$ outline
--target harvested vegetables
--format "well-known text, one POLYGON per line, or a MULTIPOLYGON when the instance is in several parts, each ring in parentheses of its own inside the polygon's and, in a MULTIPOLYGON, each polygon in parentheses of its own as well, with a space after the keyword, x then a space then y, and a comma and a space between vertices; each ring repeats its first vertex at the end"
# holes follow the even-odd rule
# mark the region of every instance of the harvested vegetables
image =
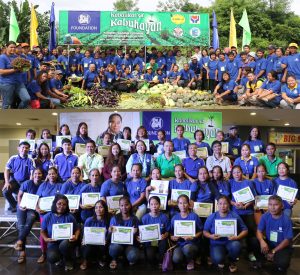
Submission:
POLYGON ((16 58, 12 60, 11 65, 14 69, 25 72, 25 71, 29 71, 31 67, 31 64, 29 60, 19 57, 16 58))
POLYGON ((114 91, 103 89, 97 86, 96 86, 86 93, 91 97, 92 101, 92 103, 96 108, 96 106, 111 107, 115 107, 118 105, 119 99, 119 94, 115 91, 114 91))
POLYGON ((92 105, 92 101, 91 97, 86 94, 86 91, 79 88, 75 87, 72 86, 70 91, 68 91, 68 93, 70 96, 70 98, 68 102, 63 105, 66 107, 74 107, 72 108, 81 107, 86 107, 90 105, 92 105))

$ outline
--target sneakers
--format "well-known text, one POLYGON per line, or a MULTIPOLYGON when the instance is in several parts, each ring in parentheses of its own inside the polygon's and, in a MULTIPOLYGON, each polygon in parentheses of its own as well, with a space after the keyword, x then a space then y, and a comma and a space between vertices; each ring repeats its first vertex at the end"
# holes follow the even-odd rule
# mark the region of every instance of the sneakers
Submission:
POLYGON ((236 263, 230 263, 229 268, 230 273, 234 273, 237 272, 238 269, 236 263))
POLYGON ((248 258, 250 262, 255 262, 256 260, 256 258, 253 253, 249 253, 248 258))
POLYGON ((193 270, 194 270, 194 260, 191 260, 187 265, 187 269, 188 271, 193 270))
POLYGON ((72 271, 73 269, 73 264, 69 262, 66 262, 65 267, 65 271, 72 271))

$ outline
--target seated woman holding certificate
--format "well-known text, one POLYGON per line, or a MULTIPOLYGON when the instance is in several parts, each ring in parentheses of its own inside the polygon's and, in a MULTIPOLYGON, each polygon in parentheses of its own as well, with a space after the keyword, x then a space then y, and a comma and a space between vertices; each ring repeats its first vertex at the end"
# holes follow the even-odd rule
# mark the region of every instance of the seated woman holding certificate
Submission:
MULTIPOLYGON (((83 185, 80 191, 80 196, 82 196, 82 193, 100 193, 101 189, 101 176, 99 171, 98 168, 93 168, 89 173, 89 177, 90 183, 83 185)), ((80 203, 81 213, 81 219, 83 223, 87 220, 86 219, 93 216, 94 212, 93 206, 85 206, 81 204, 80 203)))
POLYGON ((194 213, 190 211, 189 207, 190 201, 187 195, 180 195, 177 200, 180 213, 175 214, 171 221, 171 240, 179 246, 175 248, 173 255, 173 263, 177 264, 185 262, 187 263, 187 270, 194 270, 194 261, 197 256, 199 252, 200 238, 203 230, 203 226, 199 217, 194 213))
POLYGON ((80 228, 77 223, 74 217, 69 210, 68 200, 66 196, 59 194, 57 194, 52 204, 51 211, 45 215, 41 225, 41 235, 44 240, 47 244, 47 258, 50 263, 58 265, 65 264, 65 271, 73 270, 73 253, 75 249, 76 244, 80 236, 80 228))
POLYGON ((145 195, 147 184, 147 183, 145 179, 141 177, 142 175, 142 165, 139 163, 137 163, 132 165, 130 176, 132 176, 125 181, 126 190, 132 205, 133 212, 137 217, 140 221, 142 217, 146 212, 145 195))
POLYGON ((257 194, 253 184, 253 182, 243 178, 242 170, 240 166, 233 166, 232 171, 232 178, 229 182, 231 188, 232 196, 231 200, 232 210, 240 216, 248 229, 247 244, 249 255, 250 262, 255 260, 251 246, 251 239, 255 238, 256 232, 256 226, 254 218, 254 205, 255 197, 257 194))
POLYGON ((283 162, 279 164, 278 163, 277 169, 278 173, 278 177, 274 179, 275 188, 278 196, 280 196, 283 200, 284 210, 284 214, 291 218, 292 215, 292 210, 293 206, 297 203, 297 198, 299 198, 298 186, 296 182, 291 178, 289 176, 289 165, 283 162))
POLYGON ((212 173, 212 177, 211 181, 214 188, 216 189, 216 193, 220 196, 221 195, 227 196, 227 197, 231 198, 231 192, 229 183, 224 178, 223 171, 221 167, 217 165, 213 167, 212 173))
MULTIPOLYGON (((140 236, 139 238, 140 242, 144 243, 146 257, 148 261, 152 264, 157 263, 157 259, 160 266, 162 263, 163 257, 168 247, 168 243, 167 240, 169 235, 170 227, 170 222, 167 216, 160 212, 160 207, 161 203, 159 197, 154 195, 150 198, 149 202, 150 212, 146 214, 142 217, 142 226, 153 225, 158 225, 159 232, 155 230, 158 234, 157 239, 153 240, 153 236, 147 236, 147 229, 143 230, 142 231, 140 227, 140 236), (147 241, 147 237, 152 240, 147 241)), ((153 233, 154 229, 149 232, 153 233)))
MULTIPOLYGON (((37 207, 37 211, 40 215, 40 222, 42 225, 43 218, 45 214, 51 210, 51 207, 54 196, 60 192, 62 184, 61 185, 57 169, 55 167, 51 167, 48 171, 47 180, 42 183, 39 187, 36 194, 39 196, 39 201, 37 207), (42 205, 42 201, 44 202, 42 205)), ((46 255, 47 245, 41 235, 40 238, 40 242, 42 254, 37 261, 39 263, 43 263, 46 259, 46 255)))
MULTIPOLYGON (((96 258, 100 268, 105 266, 105 262, 107 251, 107 243, 106 239, 107 235, 107 231, 109 226, 109 216, 107 204, 102 200, 98 200, 95 204, 92 216, 87 218, 84 223, 84 227, 83 231, 84 231, 82 246, 83 257, 83 261, 81 265, 80 264, 80 269, 83 270, 87 269, 88 264, 88 260, 92 258, 96 258)), ((95 170, 99 172, 98 169, 93 169, 95 170)))
MULTIPOLYGON (((81 175, 81 169, 78 167, 73 167, 71 171, 71 178, 67 181, 64 183, 63 183, 61 188, 60 193, 64 195, 78 195, 82 194, 80 192, 82 188, 86 185, 82 180, 81 175)), ((78 222, 80 222, 80 213, 79 209, 73 209, 71 208, 70 212, 73 214, 77 221, 78 222)))
POLYGON ((236 263, 241 254, 242 246, 240 242, 243 238, 247 236, 248 232, 247 228, 242 220, 239 215, 234 212, 230 210, 230 199, 222 194, 218 199, 218 211, 210 215, 207 219, 204 225, 204 229, 203 233, 206 238, 210 239, 210 253, 212 261, 220 270, 223 270, 225 265, 226 259, 227 254, 229 258, 229 268, 230 272, 237 272, 237 267, 236 263))
POLYGON ((129 178, 130 176, 131 169, 133 164, 141 164, 142 168, 142 172, 141 176, 146 178, 146 180, 148 180, 150 175, 151 170, 155 167, 154 161, 152 155, 148 153, 146 153, 146 149, 147 149, 145 142, 142 140, 140 140, 136 142, 136 149, 137 153, 133 153, 129 158, 126 164, 126 170, 128 174, 129 178))
POLYGON ((274 195, 269 198, 268 210, 269 211, 262 215, 259 225, 258 224, 257 239, 253 240, 254 244, 254 248, 255 256, 257 260, 253 267, 257 269, 261 268, 262 262, 266 259, 269 261, 273 262, 278 272, 284 275, 289 266, 292 255, 292 245, 293 235, 292 222, 290 218, 283 213, 283 200, 278 195, 274 195))
POLYGON ((38 216, 35 210, 38 198, 38 196, 33 196, 33 199, 28 196, 28 194, 35 195, 42 181, 43 176, 43 172, 41 168, 35 168, 33 172, 33 179, 23 182, 20 187, 18 194, 18 202, 17 215, 18 223, 17 221, 18 231, 18 240, 15 245, 15 250, 20 252, 18 259, 19 264, 25 262, 26 258, 25 250, 26 240, 27 237, 30 233, 32 227, 38 216), (25 196, 24 193, 27 193, 25 196))
POLYGON ((136 238, 138 231, 139 221, 137 217, 132 213, 132 206, 128 197, 122 197, 119 201, 120 213, 113 216, 110 222, 109 232, 111 237, 111 243, 109 247, 109 254, 112 259, 109 266, 112 270, 117 268, 117 261, 119 257, 125 254, 125 256, 129 263, 129 265, 133 265, 138 261, 139 257, 139 253, 138 244, 136 238))
POLYGON ((171 180, 169 183, 169 193, 168 204, 170 212, 170 217, 173 217, 179 211, 178 209, 178 205, 177 201, 178 197, 181 193, 184 193, 188 195, 189 199, 191 198, 191 194, 195 192, 197 184, 192 182, 185 178, 184 171, 182 164, 176 164, 174 170, 175 168, 175 179, 171 180), (176 191, 176 190, 180 190, 181 191, 176 191), (184 191, 188 191, 189 192, 184 192, 184 191))

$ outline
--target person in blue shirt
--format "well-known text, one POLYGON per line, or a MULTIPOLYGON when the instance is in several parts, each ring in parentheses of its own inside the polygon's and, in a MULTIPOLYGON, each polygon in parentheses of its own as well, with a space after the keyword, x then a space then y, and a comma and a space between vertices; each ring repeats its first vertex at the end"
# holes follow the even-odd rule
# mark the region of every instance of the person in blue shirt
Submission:
POLYGON ((68 139, 63 139, 62 142, 62 146, 63 152, 56 155, 54 159, 54 163, 57 168, 59 172, 59 175, 64 182, 70 178, 72 168, 78 165, 78 156, 72 153, 71 141, 68 139))
POLYGON ((164 152, 163 146, 166 139, 166 134, 165 130, 162 129, 157 131, 157 138, 158 142, 159 143, 155 144, 155 153, 157 153, 159 155, 163 154, 164 152))
POLYGON ((162 84, 166 82, 167 75, 166 77, 166 75, 161 68, 158 68, 156 72, 156 76, 157 76, 159 82, 157 83, 162 84))
POLYGON ((268 207, 268 212, 263 215, 258 226, 257 234, 257 238, 254 242, 255 246, 255 254, 257 261, 254 266, 257 269, 261 268, 262 262, 266 259, 269 261, 273 262, 278 272, 284 275, 289 266, 292 255, 292 241, 294 236, 293 233, 292 222, 290 218, 283 214, 282 207, 283 209, 283 200, 278 196, 274 195, 269 198, 268 207))
POLYGON ((226 72, 229 73, 231 79, 236 82, 238 80, 238 76, 239 70, 238 62, 235 58, 235 56, 234 52, 230 52, 228 55, 229 60, 228 61, 226 65, 226 72))
POLYGON ((120 226, 129 227, 133 228, 134 234, 133 239, 133 245, 128 245, 111 243, 109 247, 109 254, 112 259, 109 266, 113 270, 117 268, 117 261, 120 256, 124 254, 126 258, 129 263, 129 265, 133 265, 137 262, 139 258, 139 254, 138 243, 136 238, 138 234, 138 227, 140 223, 138 219, 132 212, 132 206, 128 197, 122 197, 119 201, 120 213, 112 217, 110 224, 109 230, 110 236, 113 232, 115 226, 120 226))
POLYGON ((208 61, 207 66, 204 66, 207 72, 208 86, 208 90, 213 91, 214 91, 217 84, 217 77, 216 73, 217 69, 218 61, 216 58, 216 56, 215 52, 211 52, 209 56, 210 57, 208 61))
POLYGON ((186 151, 187 154, 188 152, 188 147, 190 143, 190 140, 186 138, 184 138, 184 132, 185 130, 183 125, 177 125, 176 128, 177 137, 173 139, 172 140, 172 141, 174 145, 174 152, 177 151, 186 151))
POLYGON ((284 74, 283 63, 284 65, 284 60, 286 57, 284 56, 284 52, 283 48, 280 47, 276 49, 276 56, 274 60, 273 68, 271 69, 273 70, 277 73, 279 81, 281 81, 284 74))
POLYGON ((234 165, 239 165, 242 169, 243 174, 244 178, 252 180, 256 178, 257 174, 256 175, 257 169, 258 164, 259 166, 259 162, 257 158, 256 157, 252 157, 250 153, 251 153, 250 146, 247 144, 243 144, 241 148, 241 157, 239 157, 234 161, 234 165))
POLYGON ((167 82, 174 85, 177 83, 176 81, 178 77, 180 74, 178 65, 175 64, 173 67, 173 70, 167 73, 167 78, 166 82, 167 82))
POLYGON ((251 52, 248 54, 249 62, 247 67, 251 68, 251 71, 254 72, 256 67, 256 54, 255 52, 251 52))
POLYGON ((139 69, 141 73, 144 69, 145 65, 145 61, 143 57, 144 52, 141 50, 140 50, 137 56, 134 58, 133 63, 133 67, 135 67, 138 63, 139 67, 139 69))
POLYGON ((112 89, 118 88, 117 87, 119 79, 119 77, 117 74, 114 66, 110 64, 108 64, 107 69, 101 76, 102 76, 102 80, 101 85, 103 88, 112 89))
POLYGON ((203 234, 206 238, 210 239, 210 252, 211 258, 213 262, 220 270, 224 270, 226 259, 227 254, 229 258, 229 271, 232 273, 238 271, 236 263, 241 254, 242 247, 241 240, 247 236, 248 232, 247 228, 244 223, 242 219, 234 212, 230 211, 230 199, 223 195, 218 198, 218 211, 210 215, 207 219, 204 225, 203 234), (216 222, 220 222, 222 220, 234 220, 236 224, 236 235, 228 236, 220 236, 220 234, 216 234, 216 222))
POLYGON ((76 55, 76 50, 72 48, 69 51, 69 68, 74 65, 76 66, 77 69, 79 64, 80 63, 77 56, 76 55))
POLYGON ((59 64, 59 69, 62 71, 64 76, 69 72, 69 59, 68 54, 66 49, 63 49, 62 54, 58 57, 57 61, 60 65, 59 64))
POLYGON ((195 143, 199 149, 200 148, 206 147, 207 149, 207 155, 204 157, 202 158, 206 159, 209 155, 212 155, 212 151, 210 145, 202 140, 205 140, 205 135, 203 131, 201 130, 196 130, 194 133, 194 137, 195 141, 194 145, 195 143))
POLYGON ((189 144, 188 149, 188 151, 189 157, 182 160, 182 166, 184 167, 185 175, 189 180, 193 182, 197 180, 198 176, 198 172, 200 167, 204 166, 205 164, 203 159, 197 157, 197 150, 198 146, 195 144, 189 144))
POLYGON ((24 193, 33 194, 35 195, 38 189, 38 188, 42 181, 43 174, 41 168, 35 168, 33 172, 33 176, 32 180, 30 180, 23 182, 19 190, 18 195, 18 203, 17 216, 18 224, 17 222, 18 228, 18 239, 14 247, 16 251, 20 251, 18 259, 18 263, 23 263, 26 259, 25 249, 27 236, 29 235, 32 227, 38 216, 36 211, 33 209, 27 209, 25 205, 21 206, 22 196, 23 198, 24 193))
POLYGON ((41 225, 41 235, 44 240, 47 244, 47 257, 48 261, 52 264, 64 261, 65 265, 65 271, 73 270, 73 257, 76 245, 79 239, 80 235, 80 228, 72 214, 70 212, 69 208, 68 199, 63 195, 59 194, 56 195, 52 205, 51 212, 46 214, 41 225), (56 240, 52 238, 52 232, 53 224, 63 224, 66 223, 73 223, 73 231, 70 239, 60 240, 56 240))
POLYGON ((75 50, 75 57, 77 58, 78 62, 78 70, 80 70, 80 67, 82 59, 84 56, 84 55, 85 54, 81 53, 81 49, 80 47, 76 47, 75 50))
POLYGON ((78 127, 76 132, 76 136, 72 138, 72 150, 75 151, 76 145, 77 143, 81 144, 85 144, 89 141, 91 141, 91 139, 88 135, 88 127, 87 123, 83 122, 82 122, 78 124, 78 127))
POLYGON ((15 55, 16 43, 11 41, 6 44, 6 51, 0 57, 0 88, 2 96, 3 101, 2 105, 2 109, 6 109, 11 108, 15 100, 19 97, 20 101, 18 108, 20 109, 27 108, 30 102, 30 97, 26 88, 23 81, 23 73, 20 71, 12 68, 11 64, 12 60, 18 56, 15 55))
POLYGON ((226 72, 227 60, 225 58, 225 53, 221 52, 219 55, 219 59, 217 65, 216 76, 217 74, 217 79, 219 82, 222 81, 224 72, 226 72))
MULTIPOLYGON (((289 165, 284 162, 280 162, 277 167, 278 173, 278 177, 274 179, 275 188, 278 196, 279 195, 280 197, 280 193, 278 193, 278 190, 280 186, 284 186, 293 188, 298 190, 298 185, 293 179, 289 177, 289 165)), ((299 191, 297 191, 296 194, 294 201, 290 201, 286 200, 283 196, 283 202, 284 208, 283 212, 286 216, 291 217, 292 215, 292 210, 294 206, 297 202, 297 200, 299 197, 299 191)))
POLYGON ((193 70, 191 70, 188 63, 186 63, 183 65, 183 69, 181 69, 177 78, 175 82, 178 86, 184 87, 188 87, 192 89, 195 89, 196 87, 196 76, 193 70))
POLYGON ((283 82, 286 81, 286 77, 289 75, 291 75, 295 76, 298 83, 299 83, 300 79, 300 67, 299 63, 300 57, 300 53, 297 52, 298 48, 298 47, 297 43, 290 43, 289 45, 289 49, 290 55, 289 55, 283 60, 283 64, 282 65, 283 69, 286 69, 284 75, 282 79, 283 82))
POLYGON ((223 171, 221 167, 218 165, 217 165, 213 167, 212 172, 212 177, 211 179, 212 187, 216 190, 214 191, 218 199, 221 195, 231 198, 231 191, 230 186, 227 180, 224 179, 223 171))
POLYGON ((192 55, 191 60, 189 63, 190 69, 193 70, 196 76, 199 76, 201 71, 201 63, 198 61, 197 56, 193 56, 192 55))
POLYGON ((86 71, 83 78, 82 85, 82 89, 91 89, 96 83, 100 84, 100 79, 96 69, 96 65, 94 64, 90 64, 89 66, 89 70, 86 71))
MULTIPOLYGON (((92 212, 92 216, 86 219, 84 223, 84 228, 88 227, 97 228, 104 228, 108 230, 110 218, 109 219, 108 207, 105 201, 101 200, 96 202, 92 212)), ((107 255, 107 244, 103 245, 99 245, 85 244, 83 243, 82 249, 83 255, 83 260, 80 266, 80 270, 86 270, 88 266, 88 261, 91 259, 96 258, 97 261, 100 267, 105 267, 105 262, 107 255)), ((107 231, 106 232, 107 237, 107 231)))
POLYGON ((12 212, 16 212, 17 201, 15 199, 12 194, 17 194, 22 183, 23 182, 30 179, 31 176, 34 169, 34 162, 28 155, 30 147, 29 143, 25 141, 19 143, 18 150, 18 155, 13 155, 8 161, 5 168, 4 175, 4 185, 2 189, 3 197, 9 202, 10 208, 9 208, 12 212))
POLYGON ((224 71, 222 80, 215 88, 213 94, 215 96, 217 104, 222 104, 224 101, 235 102, 237 101, 237 95, 234 91, 236 84, 230 77, 229 73, 225 72, 224 71))
POLYGON ((105 200, 106 202, 106 197, 109 196, 125 195, 126 194, 126 190, 125 185, 121 180, 121 170, 119 166, 117 165, 113 165, 112 167, 111 174, 111 178, 105 181, 101 186, 100 195, 101 199, 105 200))
POLYGON ((266 74, 268 74, 273 68, 276 57, 275 50, 276 52, 276 47, 273 45, 269 45, 268 50, 269 54, 267 55, 266 62, 266 74))
POLYGON ((251 153, 264 153, 265 151, 265 146, 262 140, 261 141, 261 137, 259 129, 256 127, 252 127, 250 130, 248 138, 243 144, 247 144, 251 147, 250 148, 251 153))
POLYGON ((126 53, 122 61, 122 72, 124 72, 126 67, 128 67, 130 72, 132 72, 133 68, 133 60, 131 58, 129 53, 126 53))
POLYGON ((237 165, 238 166, 233 166, 232 171, 232 178, 233 179, 229 180, 232 196, 231 203, 233 211, 239 215, 242 219, 248 229, 247 244, 247 248, 249 255, 250 262, 255 260, 253 253, 252 241, 256 234, 256 226, 254 218, 254 198, 257 194, 252 181, 246 180, 248 179, 243 179, 243 176, 241 167, 237 165), (244 202, 236 199, 235 191, 236 192, 245 188, 249 188, 253 196, 253 200, 248 201, 248 200, 244 202))
POLYGON ((34 159, 35 167, 41 169, 43 174, 43 179, 45 179, 47 175, 48 171, 50 167, 54 166, 54 163, 52 158, 51 157, 51 153, 49 147, 50 146, 46 143, 41 143, 39 147, 38 148, 38 153, 36 158, 34 159))
POLYGON ((171 217, 175 215, 178 211, 178 207, 177 209, 178 204, 176 200, 174 200, 172 191, 180 189, 181 190, 187 190, 191 191, 191 195, 190 198, 195 196, 194 194, 196 190, 196 186, 197 184, 195 182, 193 183, 189 180, 185 178, 184 168, 181 163, 174 166, 175 179, 169 180, 168 206, 170 211, 170 215, 171 217))
POLYGON ((226 137, 225 142, 228 142, 230 147, 231 147, 232 152, 232 156, 234 159, 238 157, 240 155, 241 149, 242 141, 238 134, 238 130, 237 126, 231 126, 229 129, 229 134, 227 138, 226 137))
POLYGON ((152 86, 153 86, 159 82, 157 81, 159 80, 155 79, 155 73, 153 72, 153 68, 150 66, 149 65, 146 69, 146 72, 144 76, 145 81, 149 83, 151 87, 152 86))
POLYGON ((177 200, 178 206, 180 212, 175 215, 174 216, 171 221, 171 240, 177 244, 177 246, 174 251, 172 259, 175 264, 186 262, 187 264, 187 270, 194 270, 194 261, 198 254, 199 250, 200 238, 202 234, 203 227, 202 223, 200 219, 194 212, 190 212, 189 205, 190 207, 190 201, 187 195, 180 195, 177 200), (175 221, 195 221, 195 230, 191 236, 175 236, 175 221))
POLYGON ((160 212, 160 206, 161 204, 159 196, 152 196, 149 200, 149 204, 150 212, 144 215, 142 218, 141 224, 144 225, 159 224, 160 228, 161 237, 160 241, 148 242, 143 243, 145 248, 145 252, 147 259, 151 264, 154 264, 158 261, 161 265, 164 255, 167 250, 168 244, 167 240, 169 236, 170 226, 170 222, 167 216, 160 212))
POLYGON ((160 68, 164 73, 166 70, 166 60, 165 56, 164 56, 162 51, 158 51, 157 53, 157 57, 156 62, 158 66, 158 68, 160 68))
POLYGON ((140 163, 136 163, 132 165, 130 175, 131 177, 126 179, 125 184, 126 190, 132 205, 132 210, 133 212, 140 221, 142 217, 146 212, 145 195, 145 193, 147 185, 146 179, 142 178, 142 164, 140 163))
POLYGON ((90 56, 92 55, 91 54, 90 51, 86 50, 84 55, 86 56, 81 59, 81 63, 80 70, 83 75, 89 70, 89 65, 91 64, 95 64, 94 58, 90 56))
POLYGON ((265 78, 266 66, 266 59, 264 57, 264 50, 262 49, 258 49, 256 52, 257 59, 256 60, 256 64, 254 72, 255 75, 257 80, 259 79, 263 79, 265 78))
POLYGON ((265 106, 273 108, 278 107, 282 98, 281 93, 281 84, 275 71, 271 71, 267 74, 267 78, 259 89, 258 92, 257 100, 260 100, 265 106))
POLYGON ((55 77, 50 80, 49 82, 49 86, 50 90, 49 94, 51 97, 54 104, 57 105, 61 102, 65 103, 66 101, 67 103, 68 95, 65 94, 64 91, 66 87, 64 87, 62 82, 63 74, 61 70, 56 70, 55 73, 55 77))
POLYGON ((208 64, 209 59, 208 52, 206 49, 203 49, 201 52, 202 58, 200 60, 201 70, 200 74, 199 79, 200 80, 202 81, 201 90, 208 90, 207 72, 206 68, 208 64))
POLYGON ((300 109, 300 86, 297 82, 296 77, 292 75, 289 75, 287 79, 287 84, 283 85, 281 88, 282 99, 280 102, 280 106, 281 108, 290 109, 300 109))
POLYGON ((169 50, 166 57, 166 72, 168 76, 169 72, 172 72, 174 67, 176 63, 176 59, 174 55, 173 56, 173 51, 171 50, 169 50))
POLYGON ((114 57, 111 63, 115 68, 117 71, 118 72, 122 70, 123 54, 123 50, 118 48, 117 53, 114 57))

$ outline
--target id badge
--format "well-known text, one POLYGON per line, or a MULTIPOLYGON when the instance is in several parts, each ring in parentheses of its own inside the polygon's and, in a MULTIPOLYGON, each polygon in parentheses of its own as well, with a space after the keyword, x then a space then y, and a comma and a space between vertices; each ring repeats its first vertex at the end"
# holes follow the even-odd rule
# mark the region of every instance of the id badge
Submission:
POLYGON ((87 68, 88 67, 88 63, 84 63, 84 68, 87 68))
POLYGON ((225 71, 225 67, 222 66, 221 69, 222 73, 223 72, 225 71))
POLYGON ((260 148, 257 144, 255 147, 254 145, 254 151, 256 152, 260 152, 260 148))
POLYGON ((112 78, 108 78, 108 82, 111 83, 112 82, 112 78))
POLYGON ((270 241, 277 243, 278 237, 278 232, 272 231, 270 233, 270 241))
POLYGON ((233 148, 232 151, 233 151, 233 155, 238 155, 238 149, 237 148, 233 148))

